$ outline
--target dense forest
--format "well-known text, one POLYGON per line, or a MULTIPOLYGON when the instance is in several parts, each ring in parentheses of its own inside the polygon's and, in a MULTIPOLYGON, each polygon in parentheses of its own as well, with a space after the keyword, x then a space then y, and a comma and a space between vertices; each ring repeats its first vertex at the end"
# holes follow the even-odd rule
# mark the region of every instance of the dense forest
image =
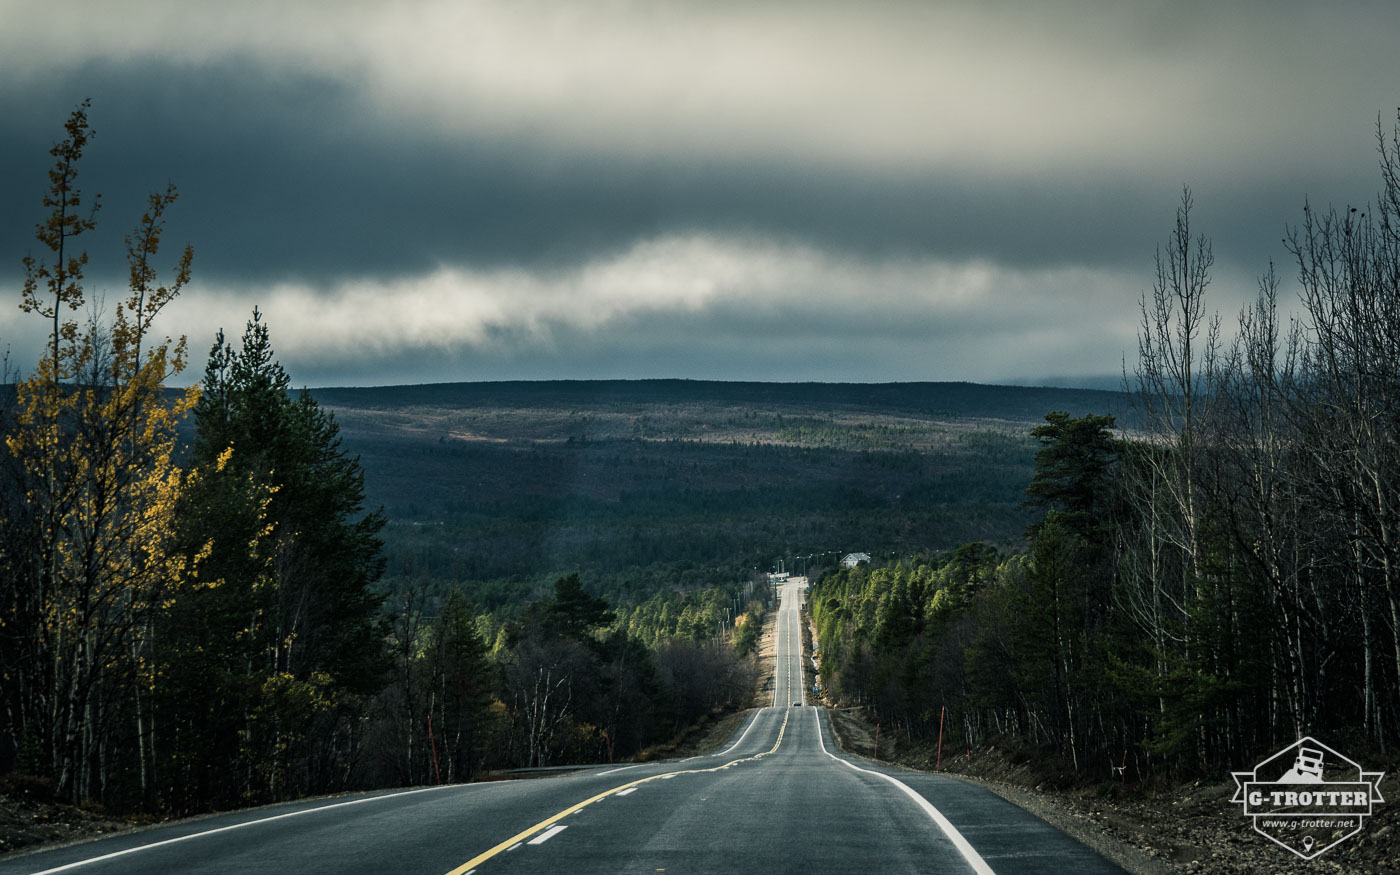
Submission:
POLYGON ((1301 316, 1287 324, 1279 316, 1279 278, 1272 264, 1262 273, 1257 301, 1240 313, 1238 334, 1227 340, 1205 305, 1213 258, 1209 239, 1192 231, 1190 191, 1185 192, 1170 240, 1159 253, 1153 291, 1143 299, 1138 364, 1131 377, 1140 432, 1117 435, 1112 417, 1053 414, 1034 433, 1041 445, 1025 500, 1037 513, 1026 553, 1006 554, 976 543, 929 561, 844 572, 822 581, 812 592, 826 684, 842 699, 867 705, 884 725, 918 737, 935 730, 945 706, 953 732, 969 745, 1009 736, 1056 752, 1072 767, 1105 777, 1127 756, 1131 778, 1158 774, 1217 775, 1308 734, 1380 753, 1400 742, 1400 160, 1400 120, 1391 136, 1378 129, 1383 188, 1371 206, 1323 211, 1308 207, 1286 241, 1297 271, 1301 316))
POLYGON ((517 449, 480 448, 424 449, 441 457, 399 460, 398 467, 414 466, 426 480, 413 502, 386 506, 392 518, 384 533, 389 576, 482 581, 482 602, 492 601, 492 588, 508 599, 513 589, 500 581, 536 579, 562 568, 587 568, 606 575, 619 598, 643 597, 656 587, 646 580, 626 581, 648 566, 661 578, 685 567, 715 569, 727 579, 747 578, 755 567, 769 571, 775 555, 862 550, 910 555, 936 544, 949 545, 976 539, 1001 540, 1017 536, 1027 520, 1016 500, 1031 470, 1032 446, 1027 438, 982 434, 959 439, 964 445, 978 440, 978 448, 947 457, 902 450, 868 451, 670 442, 640 446, 628 441, 544 445, 517 449), (475 480, 437 506, 435 499, 455 474, 430 475, 440 464, 475 480))
POLYGON ((460 587, 403 576, 391 588, 383 582, 385 514, 367 505, 362 463, 343 447, 337 420, 307 392, 296 393, 275 355, 270 328, 256 309, 236 345, 217 334, 200 385, 173 393, 165 388, 187 365, 187 342, 161 336, 155 322, 191 279, 193 248, 186 246, 163 279, 157 267, 175 187, 153 195, 127 243, 130 292, 107 317, 87 304, 82 236, 96 230, 99 201, 79 189, 78 170, 92 137, 85 103, 73 112, 58 143, 37 239, 48 256, 27 258, 21 308, 41 319, 49 335, 44 355, 3 400, 0 527, 0 773, 18 771, 66 799, 121 810, 188 812, 353 788, 469 779, 486 769, 629 757, 676 736, 717 710, 748 703, 756 680, 752 652, 770 592, 747 577, 691 579, 616 610, 571 574, 516 595, 508 610, 482 615, 460 587))
POLYGON ((1115 410, 1127 403, 1122 393, 948 384, 849 385, 709 383, 694 381, 578 381, 531 384, 455 384, 377 389, 315 389, 312 396, 336 412, 345 447, 363 460, 369 503, 385 507, 386 579, 425 578, 451 584, 468 580, 478 603, 492 609, 531 589, 543 592, 558 571, 576 569, 620 599, 645 598, 669 575, 716 571, 721 579, 739 579, 785 555, 860 551, 905 556, 978 539, 1014 545, 1028 520, 1019 496, 1032 471, 1034 446, 1027 429, 1048 409, 1115 410))
POLYGON ((394 387, 313 389, 312 396, 335 412, 345 449, 362 459, 367 503, 385 508, 383 587, 391 593, 406 585, 423 586, 435 597, 462 587, 481 610, 507 614, 531 598, 545 596, 557 575, 577 570, 590 591, 629 605, 673 586, 690 590, 714 580, 745 580, 784 557, 826 561, 855 550, 881 557, 910 556, 979 539, 1011 548, 1020 543, 1029 516, 1020 504, 1036 450, 1028 429, 1049 409, 1130 413, 1124 393, 946 383, 869 385, 580 380, 531 383, 465 383, 394 387))

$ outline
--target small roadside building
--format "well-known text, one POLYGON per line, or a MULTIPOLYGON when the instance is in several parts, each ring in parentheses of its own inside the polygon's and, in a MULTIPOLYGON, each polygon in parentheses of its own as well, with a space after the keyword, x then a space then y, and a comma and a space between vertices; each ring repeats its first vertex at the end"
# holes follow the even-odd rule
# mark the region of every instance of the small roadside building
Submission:
POLYGON ((854 568, 863 563, 868 565, 872 559, 869 554, 862 552, 855 552, 846 555, 842 558, 841 563, 842 567, 846 569, 854 568))

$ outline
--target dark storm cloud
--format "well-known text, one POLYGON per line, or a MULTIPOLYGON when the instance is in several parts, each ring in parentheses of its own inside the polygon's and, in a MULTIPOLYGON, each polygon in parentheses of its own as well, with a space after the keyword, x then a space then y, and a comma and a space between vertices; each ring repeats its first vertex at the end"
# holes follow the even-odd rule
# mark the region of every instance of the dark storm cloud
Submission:
MULTIPOLYGON (((197 245, 201 276, 252 284, 281 278, 328 286, 343 277, 429 271, 441 263, 568 265, 655 235, 703 230, 771 235, 864 255, 938 254, 952 258, 989 258, 1006 264, 1141 263, 1168 226, 1180 179, 1165 179, 1160 171, 997 179, 935 171, 832 167, 809 161, 658 155, 643 159, 578 153, 562 141, 443 136, 430 126, 389 118, 360 99, 361 84, 231 62, 209 67, 91 65, 39 92, 7 90, 0 111, 19 122, 0 129, 0 158, 15 183, 0 237, 10 257, 38 219, 48 147, 61 131, 61 121, 80 95, 95 98, 91 118, 98 132, 83 173, 87 188, 105 193, 108 226, 126 226, 146 192, 175 180, 183 194, 172 227, 197 245)), ((1252 250, 1275 241, 1309 189, 1305 179, 1241 183, 1228 177, 1197 184, 1198 199, 1222 232, 1252 250)), ((1317 189, 1355 188, 1323 167, 1314 181, 1317 189)))
MULTIPOLYGON (((1167 236, 1182 183, 1196 190, 1196 227, 1216 238, 1221 310, 1233 312, 1269 258, 1285 259, 1279 239, 1304 202, 1362 203, 1375 187, 1372 124, 1392 101, 1367 58, 1388 50, 1400 20, 1387 6, 1242 5, 1118 4, 615 4, 597 8, 552 3, 269 4, 227 9, 143 0, 117 12, 63 2, 44 12, 13 6, 0 45, 14 65, 0 81, 0 157, 8 180, 0 210, 0 264, 15 265, 32 244, 51 146, 70 107, 91 95, 96 136, 83 185, 105 194, 104 235, 92 238, 95 280, 120 289, 120 240, 149 192, 174 180, 183 194, 171 217, 171 238, 195 243, 197 284, 181 307, 192 332, 203 318, 234 329, 253 302, 298 323, 286 333, 305 369, 351 381, 364 362, 469 361, 500 377, 550 367, 661 367, 654 336, 705 337, 706 350, 673 353, 668 361, 737 377, 736 368, 845 370, 912 378, 920 342, 935 370, 964 366, 967 377, 1034 373, 1036 362, 1000 349, 1037 349, 1058 373, 1112 371, 1131 342, 1136 296, 1149 283, 1153 248, 1167 236), (794 355, 767 363, 752 332, 772 317, 827 356, 794 355), (979 357, 969 338, 1000 351, 979 357)), ((15 336, 14 316, 3 316, 0 335, 15 336)))
POLYGON ((651 236, 706 228, 795 237, 838 248, 869 252, 942 252, 954 257, 985 256, 1025 262, 1081 259, 1091 250, 1116 252, 1129 242, 1117 197, 1132 201, 1131 180, 1101 181, 1107 190, 1087 215, 1081 202, 1047 188, 972 186, 959 179, 729 159, 661 155, 641 160, 572 152, 567 143, 478 137, 442 138, 429 127, 387 118, 357 99, 357 84, 229 63, 210 69, 91 67, 40 94, 6 94, 4 115, 25 120, 0 132, 0 159, 23 184, 5 215, 5 245, 26 237, 37 217, 49 147, 76 96, 93 95, 92 121, 99 132, 84 170, 86 186, 105 192, 108 224, 126 220, 119 207, 137 205, 145 192, 173 179, 184 193, 174 226, 197 244, 201 272, 252 283, 278 278, 330 285, 342 277, 428 271, 440 263, 570 265, 651 236))

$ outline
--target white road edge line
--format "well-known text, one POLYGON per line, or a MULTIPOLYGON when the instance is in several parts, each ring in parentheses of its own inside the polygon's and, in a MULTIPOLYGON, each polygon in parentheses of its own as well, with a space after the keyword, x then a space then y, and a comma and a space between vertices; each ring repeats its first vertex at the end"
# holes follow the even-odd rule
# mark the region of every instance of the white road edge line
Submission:
POLYGON ((714 756, 722 756, 726 755, 738 747, 742 743, 754 726, 761 712, 761 710, 755 712, 747 727, 736 742, 724 751, 711 755, 714 756))
POLYGON ((459 785, 442 785, 368 797, 290 812, 199 832, 138 846, 107 854, 82 860, 34 873, 31 875, 49 875, 139 852, 192 839, 292 817, 358 804, 443 789, 459 785))
POLYGON ((830 758, 855 770, 879 777, 895 785, 919 805, 935 823, 962 855, 967 862, 978 875, 995 875, 994 871, 946 817, 926 799, 901 781, 889 775, 860 767, 827 751, 822 740, 820 720, 820 709, 813 709, 820 748, 830 758))
POLYGON ((530 845, 540 845, 567 828, 567 825, 555 825, 526 843, 530 845))
POLYGON ((630 765, 612 769, 598 773, 597 776, 603 776, 630 769, 639 767, 643 764, 633 764, 635 765, 630 765))

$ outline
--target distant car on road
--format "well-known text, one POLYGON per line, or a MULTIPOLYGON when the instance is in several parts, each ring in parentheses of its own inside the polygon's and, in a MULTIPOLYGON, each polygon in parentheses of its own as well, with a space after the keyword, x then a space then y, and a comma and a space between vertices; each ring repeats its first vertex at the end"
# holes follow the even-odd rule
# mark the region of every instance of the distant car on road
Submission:
POLYGON ((792 705, 795 706, 802 706, 803 702, 797 701, 799 702, 793 702, 792 705))

